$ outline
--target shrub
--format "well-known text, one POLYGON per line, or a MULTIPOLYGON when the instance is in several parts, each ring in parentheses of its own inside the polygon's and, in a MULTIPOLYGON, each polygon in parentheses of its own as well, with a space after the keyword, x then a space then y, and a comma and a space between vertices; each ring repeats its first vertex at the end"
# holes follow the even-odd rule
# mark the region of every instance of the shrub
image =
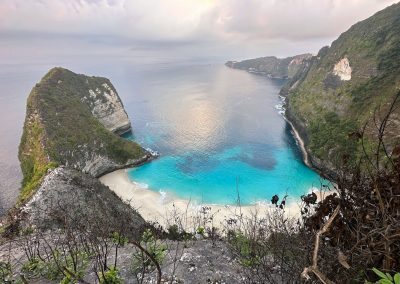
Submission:
POLYGON ((122 280, 120 276, 119 277, 118 269, 114 267, 112 267, 108 269, 104 272, 105 273, 99 272, 99 282, 102 284, 118 284, 122 283, 122 280))
MULTIPOLYGON (((158 243, 154 235, 150 229, 147 229, 143 234, 140 243, 154 259, 157 263, 161 264, 164 260, 167 252, 167 246, 158 243)), ((138 251, 133 254, 132 269, 134 273, 138 273, 143 268, 151 271, 155 269, 154 264, 151 259, 142 252, 138 251)))
MULTIPOLYGON (((376 268, 373 268, 372 270, 380 279, 376 282, 374 283, 385 284, 400 284, 400 273, 397 273, 392 276, 391 274, 387 273, 385 273, 376 268)), ((373 284, 370 282, 366 281, 366 284, 373 284)))
POLYGON ((0 282, 3 283, 7 284, 9 283, 13 283, 12 276, 11 264, 8 262, 0 261, 0 282))

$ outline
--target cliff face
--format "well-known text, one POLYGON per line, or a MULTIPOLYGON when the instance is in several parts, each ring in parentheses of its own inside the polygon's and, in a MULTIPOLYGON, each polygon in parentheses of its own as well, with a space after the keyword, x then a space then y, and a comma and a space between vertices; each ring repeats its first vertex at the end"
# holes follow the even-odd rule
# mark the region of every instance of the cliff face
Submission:
POLYGON ((43 78, 32 90, 28 98, 26 117, 19 150, 19 157, 23 174, 23 189, 20 198, 22 202, 28 199, 39 186, 48 170, 61 165, 87 173, 95 177, 116 169, 141 163, 150 158, 150 154, 135 143, 126 140, 116 135, 130 129, 130 123, 119 96, 108 79, 99 77, 91 77, 77 74, 62 68, 53 68, 43 78))
MULTIPOLYGON (((89 106, 92 113, 94 117, 98 119, 109 131, 114 132, 118 134, 122 134, 131 130, 131 124, 123 106, 122 102, 119 97, 116 91, 112 85, 107 79, 103 78, 104 83, 98 82, 98 84, 94 90, 88 86, 88 95, 84 95, 80 100, 85 103, 89 106)), ((86 78, 85 82, 89 82, 89 78, 86 78)))
MULTIPOLYGON (((308 64, 288 82, 281 92, 288 95, 287 117, 298 127, 299 131, 306 142, 306 148, 311 155, 314 164, 321 168, 327 167, 332 170, 345 161, 355 162, 362 154, 361 141, 357 137, 364 125, 375 116, 379 122, 387 111, 400 86, 400 4, 395 4, 377 13, 371 17, 354 25, 333 42, 331 46, 322 48, 318 55, 308 60, 308 64)), ((400 125, 400 112, 397 108, 392 115, 386 131, 385 140, 389 154, 399 141, 400 125)), ((364 146, 370 149, 374 149, 374 141, 376 141, 376 129, 370 124, 366 124, 364 146)))
POLYGON ((249 72, 268 76, 274 78, 292 78, 300 69, 304 68, 303 66, 312 55, 310 54, 301 54, 303 55, 298 55, 281 59, 273 56, 267 57, 263 57, 254 59, 250 59, 238 62, 234 61, 229 61, 225 63, 226 66, 237 69, 246 70, 249 72))
POLYGON ((111 224, 119 224, 122 218, 131 222, 126 222, 130 227, 126 228, 130 238, 136 239, 140 238, 142 232, 147 225, 144 219, 128 204, 124 202, 111 190, 97 179, 87 174, 62 166, 60 166, 48 172, 33 198, 28 201, 23 210, 27 217, 23 222, 22 226, 27 227, 34 226, 39 229, 44 230, 52 229, 57 227, 57 216, 63 216, 68 215, 74 226, 87 226, 87 222, 92 222, 95 220, 106 220, 111 224))

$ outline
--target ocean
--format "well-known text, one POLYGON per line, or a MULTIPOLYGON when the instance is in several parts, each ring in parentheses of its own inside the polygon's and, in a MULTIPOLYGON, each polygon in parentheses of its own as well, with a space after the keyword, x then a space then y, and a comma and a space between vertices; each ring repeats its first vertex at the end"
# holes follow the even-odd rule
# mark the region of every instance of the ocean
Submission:
POLYGON ((272 79, 248 73, 244 71, 227 68, 222 60, 187 60, 183 57, 178 60, 148 58, 141 56, 122 56, 100 57, 96 55, 83 58, 72 56, 60 59, 55 57, 42 61, 1 62, 0 75, 1 92, 0 98, 0 213, 12 206, 18 194, 21 178, 17 154, 25 113, 26 99, 31 89, 49 69, 59 65, 78 73, 108 77, 117 89, 133 125, 133 134, 125 135, 126 139, 133 139, 142 145, 160 153, 160 157, 148 164, 129 170, 129 178, 144 187, 172 197, 187 198, 198 202, 216 204, 235 204, 239 197, 241 204, 252 204, 258 202, 268 202, 275 193, 282 197, 287 194, 292 200, 298 200, 299 196, 308 192, 314 187, 319 187, 321 182, 319 175, 305 165, 290 128, 282 115, 282 99, 278 94, 285 80, 272 79))

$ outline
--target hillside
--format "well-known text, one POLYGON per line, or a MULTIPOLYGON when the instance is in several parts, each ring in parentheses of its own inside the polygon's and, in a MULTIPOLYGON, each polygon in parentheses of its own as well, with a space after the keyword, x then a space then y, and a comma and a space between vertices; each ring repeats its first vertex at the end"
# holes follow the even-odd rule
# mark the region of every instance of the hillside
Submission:
POLYGON ((283 58, 278 58, 274 56, 264 57, 252 59, 244 60, 239 62, 235 61, 229 61, 224 64, 231 68, 245 70, 249 72, 268 76, 274 78, 291 78, 301 69, 303 69, 303 66, 312 55, 310 54, 303 54, 291 57, 283 58))
POLYGON ((61 165, 84 172, 96 177, 112 170, 140 163, 146 160, 151 156, 137 144, 122 138, 116 135, 130 130, 130 123, 117 92, 109 80, 105 78, 79 75, 62 68, 52 68, 32 90, 27 101, 27 110, 23 133, 19 149, 19 157, 23 174, 22 191, 20 197, 20 203, 26 201, 37 189, 48 169, 54 168, 61 165))
MULTIPOLYGON (((360 139, 350 138, 359 136, 365 124, 376 117, 377 121, 382 120, 382 115, 386 113, 400 86, 400 4, 395 4, 377 13, 371 17, 354 25, 333 42, 331 46, 322 48, 317 55, 310 60, 309 66, 295 76, 283 89, 283 93, 288 93, 288 103, 287 116, 295 124, 304 140, 315 166, 324 169, 334 169, 343 162, 352 164, 359 158, 362 152, 360 139)), ((385 141, 389 154, 399 141, 400 121, 400 112, 397 108, 392 115, 386 130, 385 141)), ((367 150, 373 148, 372 141, 375 137, 377 130, 370 122, 366 127, 364 144, 367 150)))

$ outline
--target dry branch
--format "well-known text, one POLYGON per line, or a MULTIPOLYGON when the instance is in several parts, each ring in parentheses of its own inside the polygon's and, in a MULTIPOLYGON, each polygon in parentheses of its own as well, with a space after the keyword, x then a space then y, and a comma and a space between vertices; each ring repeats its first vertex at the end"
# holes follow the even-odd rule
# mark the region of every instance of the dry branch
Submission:
POLYGON ((310 279, 309 273, 311 272, 313 273, 319 278, 322 283, 327 284, 334 284, 334 282, 333 282, 326 277, 323 273, 318 270, 318 254, 320 243, 320 237, 327 231, 338 214, 340 210, 340 205, 338 205, 335 210, 331 216, 322 228, 317 233, 315 238, 315 242, 313 254, 312 265, 304 269, 301 275, 301 277, 306 279, 310 279))

